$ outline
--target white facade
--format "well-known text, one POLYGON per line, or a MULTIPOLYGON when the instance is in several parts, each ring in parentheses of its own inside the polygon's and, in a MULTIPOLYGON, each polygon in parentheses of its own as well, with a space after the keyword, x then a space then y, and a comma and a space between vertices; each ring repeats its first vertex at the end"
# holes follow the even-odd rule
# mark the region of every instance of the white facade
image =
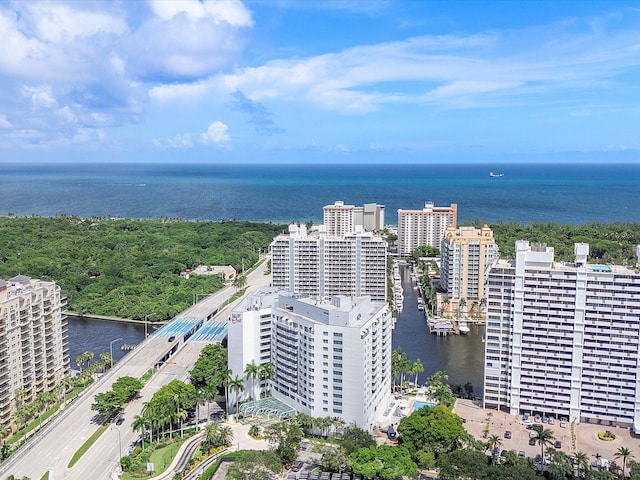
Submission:
POLYGON ((445 234, 446 228, 451 226, 456 228, 457 222, 457 204, 451 204, 450 207, 435 207, 433 203, 427 202, 422 210, 398 210, 398 238, 397 242, 399 254, 404 255, 411 254, 418 246, 429 246, 440 248, 441 241, 445 234))
POLYGON ((60 289, 54 282, 36 280, 20 275, 6 281, 0 279, 0 424, 9 425, 12 420, 11 416, 20 402, 27 403, 33 402, 39 392, 52 391, 69 371, 68 344, 66 333, 67 326, 66 318, 62 313, 62 308, 66 303, 66 299, 61 296, 60 289), (17 391, 23 392, 23 397, 17 398, 17 391))
POLYGON ((332 205, 323 206, 323 223, 328 234, 335 235, 342 235, 362 231, 370 232, 383 230, 384 226, 384 205, 380 205, 375 203, 364 204, 363 206, 345 205, 343 201, 337 201, 332 205))
POLYGON ((472 300, 478 301, 486 296, 484 286, 488 269, 499 257, 499 249, 495 242, 492 230, 486 225, 479 229, 472 227, 447 227, 446 231, 441 243, 441 262, 440 273, 441 285, 446 292, 449 298, 472 300))
POLYGON ((516 260, 497 262, 490 272, 487 283, 487 320, 485 350, 484 402, 486 407, 506 409, 512 413, 532 412, 564 417, 575 422, 598 422, 604 425, 633 426, 636 431, 640 430, 640 369, 638 358, 640 347, 640 275, 630 267, 587 264, 588 244, 575 244, 576 262, 569 264, 554 261, 553 248, 518 241, 516 245, 516 260))
POLYGON ((383 238, 367 232, 354 233, 337 236, 328 234, 322 229, 308 234, 304 225, 289 225, 289 235, 281 235, 275 238, 271 245, 271 257, 272 285, 277 288, 285 289, 293 293, 322 297, 330 297, 336 295, 358 296, 369 295, 375 300, 386 300, 386 242, 383 238))
POLYGON ((374 302, 369 297, 352 298, 337 296, 328 301, 322 301, 309 297, 302 298, 283 292, 276 298, 273 290, 260 289, 233 311, 228 337, 229 367, 235 373, 253 361, 257 364, 271 361, 275 374, 269 385, 272 396, 301 412, 317 417, 335 416, 370 431, 390 399, 391 385, 391 351, 392 318, 387 302, 374 302))

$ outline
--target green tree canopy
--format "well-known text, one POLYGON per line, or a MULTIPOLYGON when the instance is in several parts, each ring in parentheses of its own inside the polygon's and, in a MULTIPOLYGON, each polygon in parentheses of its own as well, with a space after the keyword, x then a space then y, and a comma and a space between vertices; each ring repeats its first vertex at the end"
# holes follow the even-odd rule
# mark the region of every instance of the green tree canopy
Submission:
POLYGON ((396 446, 381 445, 360 449, 350 455, 353 472, 364 476, 368 478, 373 478, 378 477, 385 480, 389 480, 398 479, 402 477, 414 477, 417 473, 417 466, 411 459, 409 452, 404 447, 396 446))
POLYGON ((282 469, 282 463, 277 454, 271 451, 256 451, 251 450, 243 452, 241 456, 237 457, 228 470, 226 478, 234 480, 262 480, 273 477, 279 473, 282 469))
POLYGON ((207 345, 203 348, 190 373, 191 382, 197 388, 208 386, 212 386, 220 390, 224 385, 226 380, 225 375, 228 355, 227 350, 220 344, 215 343, 207 345))

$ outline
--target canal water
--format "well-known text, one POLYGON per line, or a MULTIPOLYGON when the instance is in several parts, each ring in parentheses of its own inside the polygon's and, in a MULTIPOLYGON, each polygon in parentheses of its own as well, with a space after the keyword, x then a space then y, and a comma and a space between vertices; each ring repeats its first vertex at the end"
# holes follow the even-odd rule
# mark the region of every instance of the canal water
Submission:
POLYGON ((87 317, 76 317, 68 316, 69 353, 71 368, 77 370, 76 358, 84 352, 89 351, 94 352, 94 360, 100 360, 101 353, 110 351, 110 343, 113 342, 113 356, 115 360, 121 359, 127 352, 122 350, 123 344, 130 345, 137 345, 145 338, 144 325, 133 324, 87 317))
POLYGON ((412 362, 419 358, 423 364, 424 372, 417 377, 420 384, 424 384, 433 373, 440 370, 445 372, 449 378, 448 382, 451 386, 458 385, 464 386, 469 381, 473 386, 474 396, 481 396, 483 390, 484 344, 482 340, 484 332, 484 326, 469 324, 470 332, 465 335, 456 335, 438 336, 429 332, 424 312, 417 309, 417 300, 418 290, 414 290, 410 275, 410 267, 401 265, 400 270, 404 295, 403 311, 399 313, 393 334, 393 348, 401 348, 412 362))
MULTIPOLYGON (((393 348, 403 348, 412 363, 419 357, 424 367, 424 372, 419 375, 419 381, 422 385, 435 372, 441 370, 447 373, 450 385, 463 385, 470 381, 474 388, 474 395, 478 396, 482 395, 483 375, 484 345, 482 341, 484 326, 469 325, 471 330, 468 335, 450 335, 443 337, 430 334, 423 312, 417 309, 417 297, 418 291, 413 289, 408 267, 400 267, 404 296, 404 306, 398 317, 393 334, 393 348)), ((116 361, 128 353, 121 350, 122 344, 135 345, 144 340, 144 326, 135 324, 85 317, 68 317, 68 324, 71 368, 77 369, 75 359, 85 351, 93 351, 96 361, 102 352, 109 352, 110 342, 117 340, 113 344, 113 354, 116 361)))

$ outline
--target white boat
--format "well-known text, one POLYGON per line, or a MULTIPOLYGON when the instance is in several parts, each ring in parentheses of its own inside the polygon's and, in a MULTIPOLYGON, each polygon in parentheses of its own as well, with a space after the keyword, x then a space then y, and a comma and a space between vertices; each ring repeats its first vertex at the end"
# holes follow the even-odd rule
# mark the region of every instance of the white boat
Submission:
POLYGON ((498 173, 490 172, 489 176, 495 178, 499 177, 503 177, 504 175, 504 173, 498 173))
POLYGON ((470 330, 468 326, 466 321, 460 320, 458 323, 458 328, 461 334, 465 334, 469 333, 470 330))

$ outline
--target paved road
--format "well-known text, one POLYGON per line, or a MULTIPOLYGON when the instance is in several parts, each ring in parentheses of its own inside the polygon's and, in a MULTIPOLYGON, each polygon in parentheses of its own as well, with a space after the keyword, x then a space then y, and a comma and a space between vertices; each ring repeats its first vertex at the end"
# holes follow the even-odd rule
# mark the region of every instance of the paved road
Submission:
MULTIPOLYGON (((13 473, 17 477, 25 476, 38 480, 48 470, 50 480, 66 479, 71 480, 98 480, 111 478, 113 471, 117 468, 120 448, 125 455, 130 445, 139 435, 131 429, 131 423, 135 415, 139 415, 145 402, 162 386, 174 379, 185 380, 201 350, 207 344, 203 342, 190 342, 180 345, 180 338, 169 343, 166 337, 150 336, 119 362, 111 370, 71 405, 54 421, 39 433, 37 437, 13 456, 0 469, 0 478, 13 473), (113 382, 122 376, 140 377, 176 346, 177 351, 171 358, 152 378, 142 390, 140 398, 129 405, 124 412, 125 422, 118 426, 111 426, 71 470, 66 468, 72 456, 97 429, 95 413, 90 409, 95 394, 110 390, 113 382)), ((234 287, 226 287, 181 313, 182 317, 207 317, 235 293, 234 287)), ((267 261, 247 276, 247 291, 269 283, 271 277, 265 273, 267 261)), ((220 311, 216 317, 221 320, 228 318, 231 305, 220 311)))

